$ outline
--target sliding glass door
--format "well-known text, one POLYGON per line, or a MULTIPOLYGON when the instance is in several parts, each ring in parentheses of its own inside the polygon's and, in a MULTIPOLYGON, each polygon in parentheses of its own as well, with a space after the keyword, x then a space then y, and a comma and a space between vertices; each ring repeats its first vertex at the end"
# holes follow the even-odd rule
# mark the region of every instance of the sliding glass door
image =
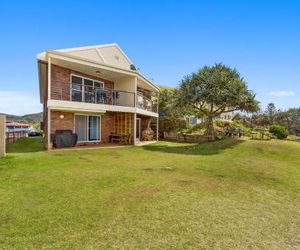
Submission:
POLYGON ((99 117, 95 116, 89 116, 89 122, 88 120, 89 128, 89 141, 96 141, 94 140, 98 141, 100 139, 99 134, 99 117))
POLYGON ((75 115, 75 132, 78 136, 78 141, 81 142, 96 141, 100 141, 100 117, 98 116, 79 115, 75 115))

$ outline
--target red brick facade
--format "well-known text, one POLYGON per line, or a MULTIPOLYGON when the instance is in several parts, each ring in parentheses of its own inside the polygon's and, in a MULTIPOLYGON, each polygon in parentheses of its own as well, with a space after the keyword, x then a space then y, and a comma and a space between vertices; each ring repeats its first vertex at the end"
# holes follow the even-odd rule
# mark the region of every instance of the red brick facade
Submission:
POLYGON ((70 112, 52 111, 51 112, 51 134, 55 133, 56 130, 70 130, 74 131, 74 114, 70 112), (59 116, 63 116, 63 118, 61 117, 59 116))
MULTIPOLYGON (((75 133, 75 126, 74 122, 75 120, 74 118, 75 114, 71 112, 51 111, 51 134, 54 134, 56 130, 71 130, 75 133)), ((101 143, 108 143, 110 138, 109 137, 112 132, 114 132, 114 112, 107 112, 101 115, 101 127, 100 125, 101 133, 101 143)), ((92 115, 94 114, 89 114, 92 115)), ((132 130, 133 132, 133 127, 132 130)))
POLYGON ((101 142, 109 142, 109 136, 113 131, 114 133, 114 126, 113 128, 114 122, 114 113, 112 112, 107 112, 101 116, 101 142))
POLYGON ((59 66, 51 64, 51 99, 60 100, 70 100, 70 84, 71 74, 75 74, 79 76, 85 77, 96 80, 104 82, 104 88, 108 90, 112 90, 114 87, 114 83, 111 81, 103 79, 89 75, 59 66))

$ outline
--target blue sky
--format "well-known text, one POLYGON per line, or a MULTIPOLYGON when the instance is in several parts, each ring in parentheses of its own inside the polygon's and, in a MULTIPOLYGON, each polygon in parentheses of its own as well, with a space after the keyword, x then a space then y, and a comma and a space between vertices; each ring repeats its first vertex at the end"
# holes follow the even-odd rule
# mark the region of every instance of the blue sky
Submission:
POLYGON ((36 54, 47 49, 56 49, 101 44, 117 42, 145 75, 162 85, 177 86, 184 75, 188 74, 205 65, 211 65, 218 62, 237 68, 248 83, 250 89, 254 90, 263 107, 269 102, 273 102, 281 109, 300 106, 300 1, 277 0, 263 1, 239 1, 235 0, 229 1, 122 1, 1 1, 0 30, 0 71, 1 75, 0 88, 0 112, 19 114, 37 112, 42 110, 39 100, 36 58, 36 54))

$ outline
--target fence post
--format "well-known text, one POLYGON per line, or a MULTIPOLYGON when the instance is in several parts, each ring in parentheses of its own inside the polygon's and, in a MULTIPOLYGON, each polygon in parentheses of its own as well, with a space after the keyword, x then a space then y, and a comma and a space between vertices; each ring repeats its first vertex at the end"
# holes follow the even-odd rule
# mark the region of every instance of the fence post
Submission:
POLYGON ((6 154, 6 136, 5 132, 6 128, 6 117, 4 115, 0 115, 0 157, 4 157, 6 154))

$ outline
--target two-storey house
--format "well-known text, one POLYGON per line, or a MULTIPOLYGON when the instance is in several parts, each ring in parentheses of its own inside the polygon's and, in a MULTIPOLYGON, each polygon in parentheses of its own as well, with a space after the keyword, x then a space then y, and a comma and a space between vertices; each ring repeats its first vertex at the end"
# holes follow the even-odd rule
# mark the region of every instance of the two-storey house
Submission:
MULTIPOLYGON (((40 100, 43 105, 44 115, 44 127, 45 141, 49 150, 52 146, 52 135, 58 130, 71 130, 77 134, 78 144, 98 144, 109 142, 112 135, 128 135, 132 144, 137 145, 142 139, 142 131, 148 127, 150 123, 158 124, 158 98, 159 88, 143 75, 121 49, 117 44, 104 45, 55 50, 47 50, 37 55, 40 95, 40 100)), ((158 130, 155 135, 157 140, 158 130)))

